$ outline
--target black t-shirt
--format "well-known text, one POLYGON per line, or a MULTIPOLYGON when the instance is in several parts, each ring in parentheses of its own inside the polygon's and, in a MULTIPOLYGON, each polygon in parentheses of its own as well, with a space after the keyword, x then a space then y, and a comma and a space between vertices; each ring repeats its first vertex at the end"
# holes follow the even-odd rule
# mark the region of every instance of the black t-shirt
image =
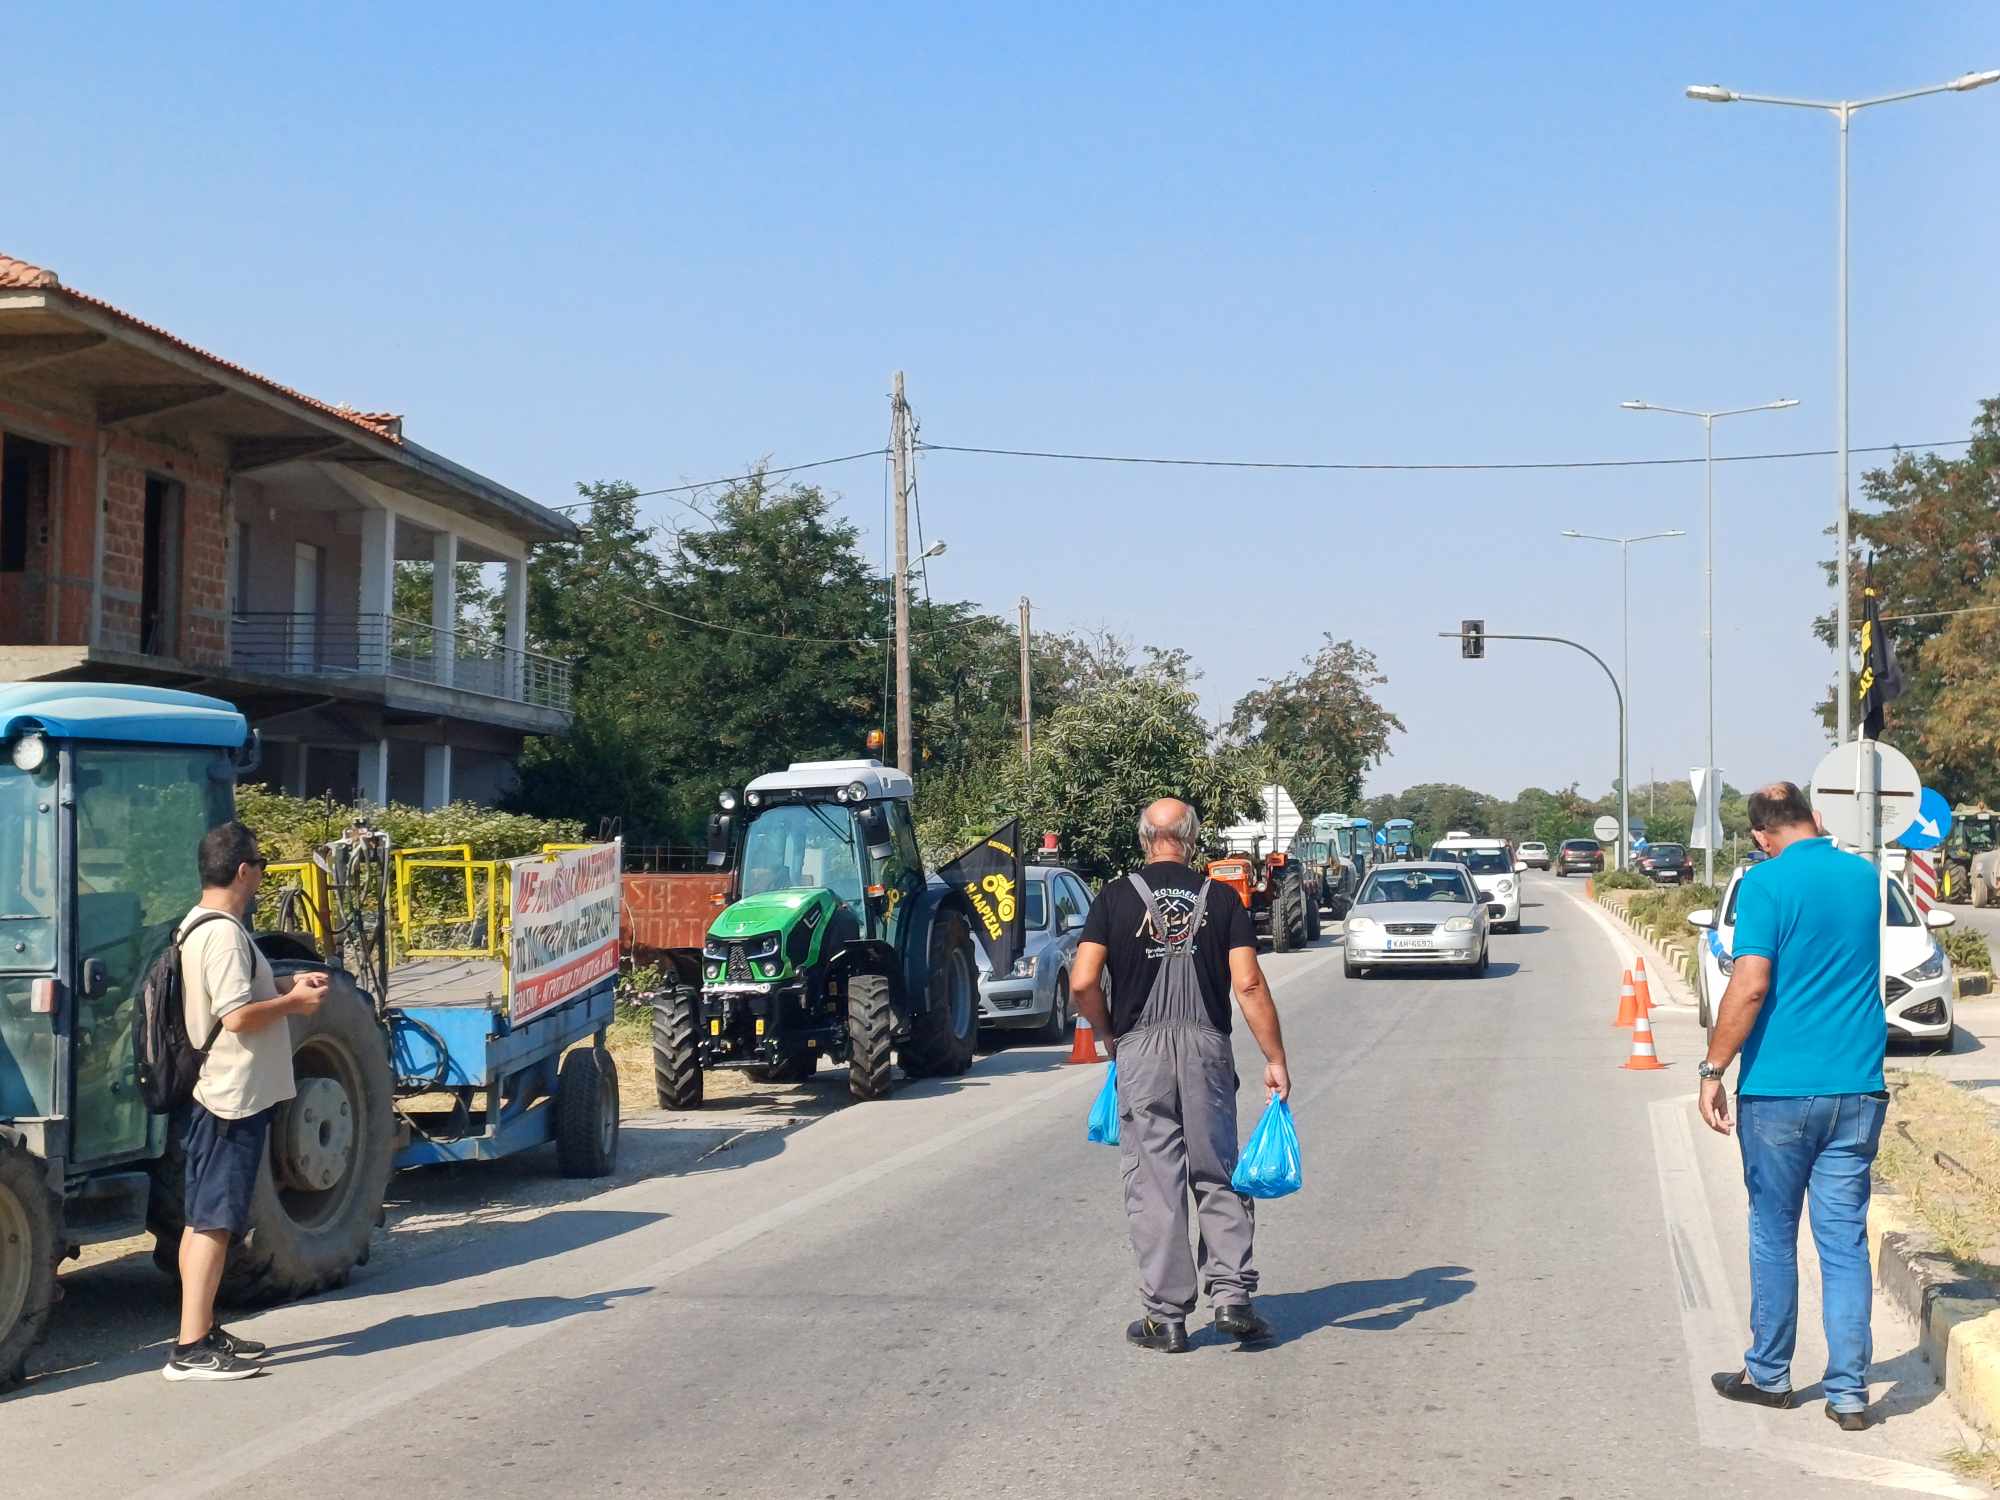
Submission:
MULTIPOLYGON (((1151 919, 1145 903, 1126 877, 1108 882, 1092 904, 1080 938, 1107 948, 1113 1035, 1122 1036, 1137 1023, 1166 950, 1163 939, 1150 931, 1151 919)), ((1231 1031, 1231 984, 1228 954, 1235 948, 1256 946, 1255 930, 1247 909, 1232 888, 1217 883, 1209 888, 1206 910, 1194 937, 1194 957, 1202 995, 1211 1024, 1224 1035, 1231 1031)), ((1174 940, 1184 936, 1204 879, 1184 863, 1155 862, 1138 872, 1153 893, 1174 940)))

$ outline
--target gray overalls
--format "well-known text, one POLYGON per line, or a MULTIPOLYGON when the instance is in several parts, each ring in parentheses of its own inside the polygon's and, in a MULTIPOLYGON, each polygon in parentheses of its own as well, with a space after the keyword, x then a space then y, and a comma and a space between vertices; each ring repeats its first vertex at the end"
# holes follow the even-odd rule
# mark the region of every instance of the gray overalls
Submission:
POLYGON ((1117 1081, 1125 1202, 1145 1313, 1157 1319, 1183 1321, 1196 1307, 1197 1266, 1188 1241, 1188 1198, 1192 1192, 1199 1224, 1200 1276, 1212 1307, 1248 1303, 1258 1284, 1252 1262, 1253 1204, 1229 1186, 1239 1153, 1235 1109, 1236 1077, 1230 1039, 1211 1025, 1203 1000, 1193 954, 1196 935, 1206 918, 1209 883, 1205 881, 1183 935, 1172 938, 1154 894, 1137 873, 1128 877, 1147 907, 1152 934, 1166 951, 1134 1028, 1117 1038, 1117 1081))

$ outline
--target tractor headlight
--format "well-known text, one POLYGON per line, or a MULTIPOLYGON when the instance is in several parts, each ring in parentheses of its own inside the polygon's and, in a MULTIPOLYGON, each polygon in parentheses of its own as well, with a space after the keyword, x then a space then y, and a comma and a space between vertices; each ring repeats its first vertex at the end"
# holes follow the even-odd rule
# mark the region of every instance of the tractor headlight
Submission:
POLYGON ((727 945, 711 940, 704 942, 703 955, 705 960, 720 962, 726 962, 728 955, 727 945))
POLYGON ((743 945, 745 957, 753 961, 759 961, 776 958, 781 941, 776 933, 770 933, 746 940, 743 945))
POLYGON ((706 966, 706 978, 713 980, 718 980, 722 978, 724 971, 724 965, 720 962, 709 962, 706 966))
POLYGON ((757 791, 751 791, 746 794, 746 803, 752 808, 756 808, 762 805, 764 798, 762 793, 757 791))
POLYGON ((33 773, 41 768, 47 757, 47 742, 44 736, 34 733, 28 733, 16 740, 11 751, 12 762, 16 768, 25 773, 33 773))
POLYGON ((726 789, 718 795, 718 804, 722 811, 727 812, 734 811, 738 805, 738 798, 734 790, 726 789))
POLYGON ((1920 965, 1907 972, 1906 977, 1913 980, 1928 981, 1940 978, 1944 973, 1946 962, 1946 956, 1942 947, 1934 943, 1929 957, 1920 965))

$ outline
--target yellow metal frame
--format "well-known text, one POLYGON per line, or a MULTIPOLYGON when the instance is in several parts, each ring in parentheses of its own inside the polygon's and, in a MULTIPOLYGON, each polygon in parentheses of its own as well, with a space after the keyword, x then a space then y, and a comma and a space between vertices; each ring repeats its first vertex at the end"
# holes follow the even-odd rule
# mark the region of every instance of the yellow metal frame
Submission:
POLYGON ((392 849, 395 895, 395 930, 404 958, 456 958, 507 959, 508 900, 502 895, 505 861, 473 859, 470 844, 392 849), (419 919, 413 905, 414 873, 423 870, 445 870, 463 874, 464 913, 419 919), (486 942, 481 946, 431 947, 420 945, 418 933, 435 926, 478 922, 480 914, 477 885, 483 875, 485 887, 486 942))
POLYGON ((266 868, 266 879, 296 879, 304 894, 306 906, 305 914, 308 931, 322 953, 327 953, 331 935, 331 895, 328 871, 315 860, 270 863, 266 868))

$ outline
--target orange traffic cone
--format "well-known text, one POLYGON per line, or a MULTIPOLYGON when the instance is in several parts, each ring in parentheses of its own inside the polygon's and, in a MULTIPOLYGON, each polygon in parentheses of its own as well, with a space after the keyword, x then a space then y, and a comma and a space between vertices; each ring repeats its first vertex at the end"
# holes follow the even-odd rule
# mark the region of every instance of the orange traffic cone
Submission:
POLYGON ((1636 1014, 1632 1052, 1622 1067, 1628 1070, 1660 1070, 1665 1066, 1659 1059, 1655 1049, 1649 1015, 1646 1011, 1640 1010, 1636 1014))
POLYGON ((1072 1052, 1066 1062, 1072 1064, 1094 1064, 1105 1060, 1099 1056, 1093 1028, 1080 1015, 1075 1018, 1072 1052))
POLYGON ((1638 1011, 1632 973, 1628 970, 1623 972, 1618 1010, 1612 1024, 1617 1028, 1632 1028, 1638 1011))
POLYGON ((1587 900, 1595 901, 1594 880, 1594 876, 1587 875, 1585 892, 1587 900))
POLYGON ((1652 1007, 1643 956, 1635 956, 1632 978, 1637 1007, 1640 1011, 1649 1013, 1652 1007))

